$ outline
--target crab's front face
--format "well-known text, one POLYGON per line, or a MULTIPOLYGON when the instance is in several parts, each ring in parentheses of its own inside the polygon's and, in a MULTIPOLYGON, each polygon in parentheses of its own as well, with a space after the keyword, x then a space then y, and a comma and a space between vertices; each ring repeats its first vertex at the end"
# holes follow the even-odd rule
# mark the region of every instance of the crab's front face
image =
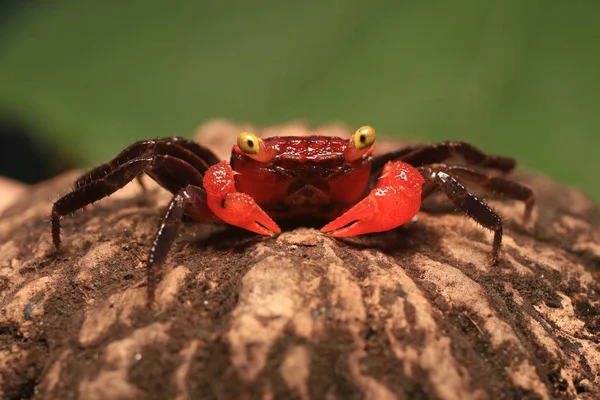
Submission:
POLYGON ((365 194, 370 176, 371 158, 375 133, 371 127, 362 127, 349 139, 319 136, 297 137, 271 137, 263 140, 248 132, 242 133, 232 151, 231 165, 236 174, 236 186, 239 191, 250 194, 268 214, 275 218, 308 216, 316 218, 331 219, 341 214, 361 199, 365 194))

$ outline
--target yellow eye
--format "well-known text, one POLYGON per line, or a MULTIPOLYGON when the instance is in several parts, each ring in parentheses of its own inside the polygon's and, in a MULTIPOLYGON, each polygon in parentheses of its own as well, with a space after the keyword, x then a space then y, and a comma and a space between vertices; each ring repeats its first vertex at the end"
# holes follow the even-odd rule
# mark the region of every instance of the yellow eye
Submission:
POLYGON ((375 138, 375 131, 373 127, 369 126, 363 126, 357 130, 353 136, 353 141, 356 148, 360 150, 365 149, 373 145, 375 138))
POLYGON ((237 145, 244 153, 254 155, 258 154, 260 150, 260 142, 258 137, 252 133, 248 132, 242 132, 237 139, 237 145))

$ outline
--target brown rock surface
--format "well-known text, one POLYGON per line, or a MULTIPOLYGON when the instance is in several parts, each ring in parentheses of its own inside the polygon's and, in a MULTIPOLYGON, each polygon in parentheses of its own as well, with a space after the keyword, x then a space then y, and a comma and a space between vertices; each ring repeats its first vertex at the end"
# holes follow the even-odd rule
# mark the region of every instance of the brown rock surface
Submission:
MULTIPOLYGON (((600 262, 600 214, 592 202, 575 189, 565 188, 538 174, 519 172, 514 177, 534 188, 537 198, 533 227, 527 233, 517 228, 523 207, 516 202, 490 199, 490 203, 507 219, 502 260, 492 269, 485 263, 492 236, 458 213, 421 212, 417 221, 390 232, 337 241, 312 228, 289 229, 276 238, 265 238, 222 226, 185 223, 169 258, 158 291, 159 311, 145 309, 145 257, 169 194, 153 185, 145 196, 135 184, 64 221, 63 249, 57 253, 52 248, 48 218, 52 201, 69 190, 76 173, 66 174, 32 188, 0 218, 0 398, 71 399, 202 399, 206 398, 349 399, 398 399, 599 398, 600 286, 597 279, 600 262)), ((226 158, 240 128, 220 120, 203 126, 197 138, 226 158)), ((302 124, 263 129, 262 134, 309 132, 302 124)), ((346 129, 336 125, 318 130, 347 136, 346 129)), ((389 149, 392 143, 383 143, 378 150, 389 149)))
POLYGON ((19 182, 0 176, 0 214, 6 208, 8 207, 17 199, 27 190, 27 186, 19 182))

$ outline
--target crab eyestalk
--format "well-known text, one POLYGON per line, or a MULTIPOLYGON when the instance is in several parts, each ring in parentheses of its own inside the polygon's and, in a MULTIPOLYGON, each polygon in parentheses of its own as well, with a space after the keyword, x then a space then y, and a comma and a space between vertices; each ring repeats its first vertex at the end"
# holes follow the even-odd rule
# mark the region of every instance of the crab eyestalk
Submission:
POLYGON ((362 156, 371 154, 374 151, 375 131, 373 127, 365 125, 358 129, 349 140, 349 144, 344 153, 345 160, 354 161, 362 157, 362 156))
POLYGON ((261 139, 252 133, 244 131, 237 137, 237 143, 234 147, 234 151, 239 154, 243 154, 257 161, 266 163, 272 160, 275 155, 275 150, 261 139))

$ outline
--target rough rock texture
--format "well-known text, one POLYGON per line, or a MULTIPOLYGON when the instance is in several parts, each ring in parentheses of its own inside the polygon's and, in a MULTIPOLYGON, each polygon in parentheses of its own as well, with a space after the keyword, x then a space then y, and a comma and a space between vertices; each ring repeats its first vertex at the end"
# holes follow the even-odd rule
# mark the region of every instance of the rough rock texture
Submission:
MULTIPOLYGON (((529 233, 517 228, 523 204, 491 198, 490 203, 505 216, 505 243, 500 264, 492 269, 485 264, 492 236, 458 213, 444 213, 435 205, 413 222, 393 231, 338 241, 307 227, 289 229, 276 238, 259 237, 231 228, 186 222, 168 261, 158 292, 159 311, 145 309, 145 257, 169 194, 152 185, 147 196, 135 184, 64 221, 64 248, 57 254, 52 249, 48 219, 52 201, 69 189, 76 173, 67 174, 32 188, 0 218, 0 399, 202 399, 206 398, 349 399, 442 399, 599 398, 600 340, 600 215, 594 204, 576 190, 559 186, 543 176, 519 172, 513 177, 535 189, 538 203, 529 233)), ((226 157, 240 127, 216 120, 201 128, 197 138, 226 157)), ((265 135, 308 133, 304 124, 257 130, 265 135)), ((349 135, 344 127, 330 126, 319 129, 332 134, 349 135)), ((379 151, 391 148, 391 143, 382 143, 379 151)))

